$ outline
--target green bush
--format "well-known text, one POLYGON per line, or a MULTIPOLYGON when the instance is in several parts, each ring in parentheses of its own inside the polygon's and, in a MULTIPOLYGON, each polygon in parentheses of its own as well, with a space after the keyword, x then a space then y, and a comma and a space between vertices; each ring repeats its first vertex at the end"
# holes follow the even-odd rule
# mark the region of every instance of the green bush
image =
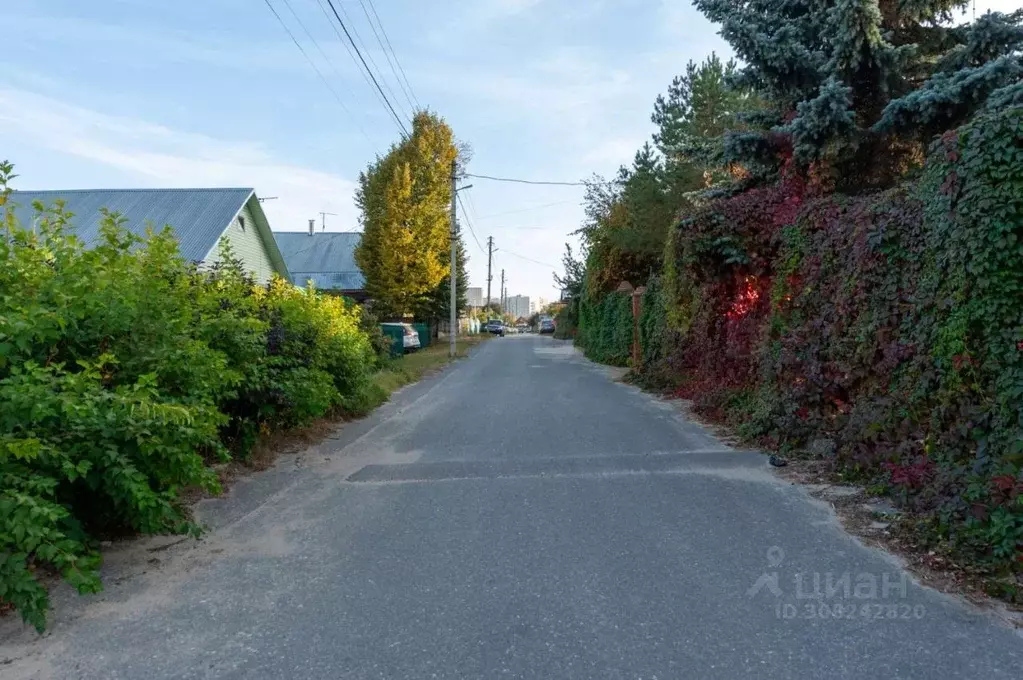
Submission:
POLYGON ((577 299, 573 299, 567 304, 559 310, 554 320, 555 326, 555 330, 553 337, 560 339, 575 339, 578 329, 578 307, 579 303, 577 299))
POLYGON ((56 569, 82 593, 99 590, 97 536, 128 532, 148 534, 198 532, 177 500, 181 488, 196 487, 215 492, 219 484, 210 463, 246 453, 260 433, 301 424, 336 409, 360 410, 371 397, 370 372, 376 362, 369 338, 360 329, 360 313, 342 300, 298 289, 279 279, 264 287, 254 286, 225 246, 222 264, 201 272, 180 256, 171 230, 151 231, 142 239, 125 231, 117 215, 103 214, 100 242, 87 250, 68 230, 69 217, 60 204, 48 208, 38 204, 34 229, 21 228, 8 208, 11 165, 0 163, 0 208, 3 218, 0 246, 0 601, 14 605, 26 620, 42 630, 49 598, 35 574, 41 569, 56 569))
POLYGON ((360 328, 368 337, 375 356, 375 366, 379 368, 384 366, 391 358, 391 349, 392 341, 383 331, 381 327, 379 317, 370 310, 363 308, 360 315, 360 328))
POLYGON ((629 295, 617 292, 612 292, 595 299, 585 292, 581 300, 577 341, 589 359, 603 363, 621 366, 628 365, 631 355, 633 324, 631 299, 629 295))
POLYGON ((641 299, 639 327, 640 331, 640 344, 642 351, 643 369, 650 367, 663 358, 668 330, 666 312, 666 302, 661 282, 659 278, 655 276, 650 278, 641 299))

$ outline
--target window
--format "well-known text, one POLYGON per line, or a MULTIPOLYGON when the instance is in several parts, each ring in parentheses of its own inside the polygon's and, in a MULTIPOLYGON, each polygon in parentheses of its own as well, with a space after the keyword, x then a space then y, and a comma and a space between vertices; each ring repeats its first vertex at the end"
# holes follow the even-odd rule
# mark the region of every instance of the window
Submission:
POLYGON ((245 232, 246 225, 244 216, 239 215, 238 218, 239 224, 243 232, 244 230, 245 232))

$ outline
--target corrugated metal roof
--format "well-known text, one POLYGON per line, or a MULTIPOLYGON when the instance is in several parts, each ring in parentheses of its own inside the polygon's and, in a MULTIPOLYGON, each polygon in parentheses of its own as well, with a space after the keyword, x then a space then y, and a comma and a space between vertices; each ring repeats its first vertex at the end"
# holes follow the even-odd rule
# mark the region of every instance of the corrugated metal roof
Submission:
POLYGON ((319 232, 311 235, 307 232, 274 232, 275 239, 296 285, 304 285, 310 278, 320 290, 361 290, 366 282, 354 258, 354 252, 361 238, 361 232, 319 232))
POLYGON ((362 290, 365 282, 362 272, 291 272, 292 282, 303 287, 307 281, 312 280, 317 290, 356 291, 362 290))
POLYGON ((11 201, 16 204, 15 213, 22 225, 29 225, 34 215, 32 203, 38 200, 51 207, 58 198, 65 202, 65 209, 75 214, 71 221, 75 234, 88 246, 98 240, 101 217, 99 210, 104 207, 127 218, 126 229, 143 236, 148 222, 159 228, 168 225, 173 228, 183 256, 194 261, 202 261, 254 191, 250 188, 209 188, 205 189, 127 189, 28 191, 13 191, 11 201))

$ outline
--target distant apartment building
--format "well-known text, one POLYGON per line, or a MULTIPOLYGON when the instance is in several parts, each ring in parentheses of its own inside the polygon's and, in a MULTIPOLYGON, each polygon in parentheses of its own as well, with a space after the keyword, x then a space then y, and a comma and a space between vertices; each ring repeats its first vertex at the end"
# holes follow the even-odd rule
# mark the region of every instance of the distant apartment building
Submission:
POLYGON ((530 316, 531 316, 539 311, 538 308, 537 301, 531 299, 529 307, 530 316))
POLYGON ((467 303, 469 307, 482 307, 484 303, 483 298, 483 291, 481 287, 469 287, 467 290, 467 303))
POLYGON ((520 317, 527 318, 530 314, 530 300, 529 296, 518 295, 506 297, 505 311, 510 314, 516 319, 520 317))

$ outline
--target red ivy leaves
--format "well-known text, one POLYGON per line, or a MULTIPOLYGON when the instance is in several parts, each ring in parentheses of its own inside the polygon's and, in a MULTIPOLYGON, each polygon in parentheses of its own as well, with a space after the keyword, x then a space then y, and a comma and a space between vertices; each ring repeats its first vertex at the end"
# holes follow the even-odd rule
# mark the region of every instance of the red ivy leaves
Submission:
POLYGON ((955 170, 951 170, 946 176, 939 189, 941 194, 948 196, 957 193, 959 185, 959 177, 955 170))
POLYGON ((959 159, 958 140, 958 131, 954 130, 947 130, 941 137, 941 144, 944 149, 946 160, 952 163, 956 163, 959 159))
POLYGON ((730 309, 726 312, 725 316, 730 320, 735 321, 747 315, 755 309, 760 298, 762 285, 759 279, 753 276, 746 276, 738 286, 738 291, 732 302, 730 309))
POLYGON ((1018 496, 1023 495, 1023 480, 1010 475, 1000 475, 991 478, 990 483, 992 496, 1004 503, 1009 503, 1015 501, 1018 496))
POLYGON ((953 366, 956 371, 961 371, 964 365, 971 366, 977 366, 978 362, 973 358, 966 354, 957 354, 952 357, 953 366))
POLYGON ((894 486, 907 489, 918 489, 924 486, 933 474, 934 468, 933 462, 926 458, 922 457, 909 464, 886 463, 882 465, 890 472, 890 481, 894 486))

